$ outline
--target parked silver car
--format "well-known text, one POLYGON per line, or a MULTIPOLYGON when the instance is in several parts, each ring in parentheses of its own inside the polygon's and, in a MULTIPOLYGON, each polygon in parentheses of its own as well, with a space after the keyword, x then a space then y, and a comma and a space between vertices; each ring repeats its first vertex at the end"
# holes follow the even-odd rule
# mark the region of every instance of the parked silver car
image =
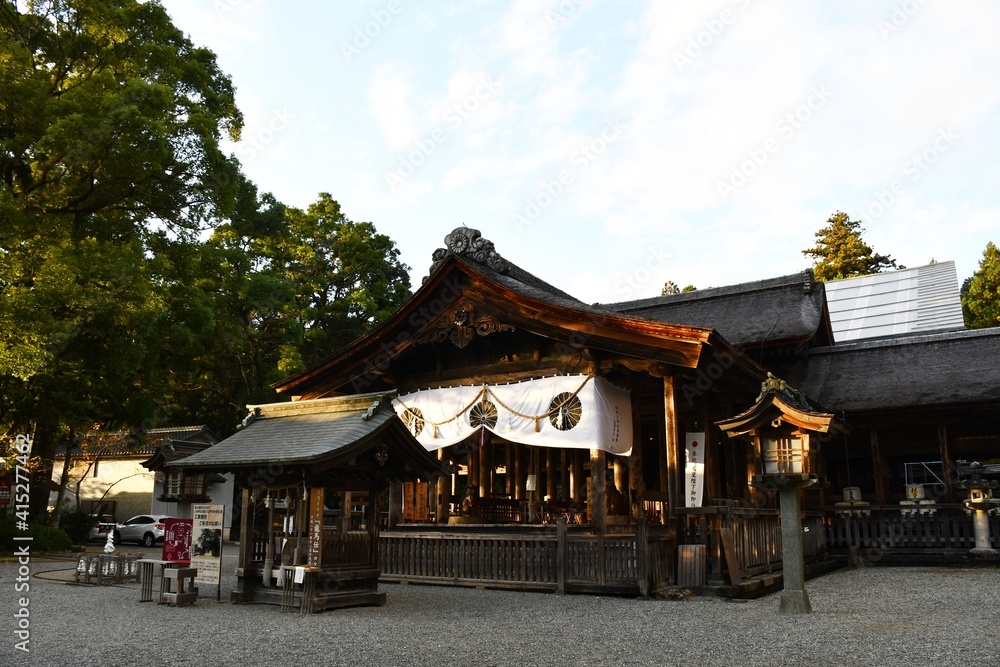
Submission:
POLYGON ((135 542, 150 547, 163 540, 164 534, 164 520, 174 517, 163 515, 138 515, 116 525, 114 541, 118 544, 125 542, 135 542))

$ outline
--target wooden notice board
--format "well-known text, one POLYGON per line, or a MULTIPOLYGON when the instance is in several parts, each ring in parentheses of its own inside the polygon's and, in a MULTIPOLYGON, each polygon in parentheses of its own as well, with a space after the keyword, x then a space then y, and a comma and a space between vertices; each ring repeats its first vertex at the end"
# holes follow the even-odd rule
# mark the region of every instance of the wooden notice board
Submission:
POLYGON ((428 483, 424 482, 403 482, 403 506, 402 517, 403 521, 429 521, 428 493, 428 483))
POLYGON ((313 567, 319 567, 322 559, 322 539, 324 515, 324 488, 313 488, 310 494, 308 552, 308 564, 313 567))

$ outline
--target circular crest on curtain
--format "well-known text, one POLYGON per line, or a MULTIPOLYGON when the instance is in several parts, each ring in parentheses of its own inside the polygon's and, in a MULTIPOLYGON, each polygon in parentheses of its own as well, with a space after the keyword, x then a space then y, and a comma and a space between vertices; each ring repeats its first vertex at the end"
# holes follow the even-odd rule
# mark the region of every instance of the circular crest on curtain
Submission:
POLYGON ((469 422, 472 427, 480 427, 484 426, 488 428, 495 428, 498 418, 498 412, 496 407, 493 402, 485 399, 472 406, 469 412, 469 422))
POLYGON ((410 409, 406 409, 401 416, 404 423, 414 438, 418 437, 422 431, 425 423, 422 412, 419 408, 414 408, 410 409))
POLYGON ((553 427, 561 431, 566 431, 571 429, 578 424, 582 416, 583 410, 582 403, 579 397, 569 392, 564 392, 556 395, 550 402, 549 407, 549 420, 553 427))

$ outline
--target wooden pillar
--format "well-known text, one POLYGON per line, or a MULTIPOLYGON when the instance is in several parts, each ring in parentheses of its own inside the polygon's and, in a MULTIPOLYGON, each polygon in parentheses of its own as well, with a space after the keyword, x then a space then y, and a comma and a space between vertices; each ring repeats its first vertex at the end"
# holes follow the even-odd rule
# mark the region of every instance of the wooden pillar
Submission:
POLYGON ((515 486, 515 473, 514 444, 509 442, 505 444, 505 493, 508 498, 513 498, 515 486))
POLYGON ((351 517, 352 519, 351 510, 352 496, 351 492, 343 492, 341 495, 341 506, 342 510, 341 527, 342 532, 346 533, 351 530, 352 524, 351 517))
POLYGON ((713 498, 723 498, 721 454, 719 443, 721 432, 716 433, 707 396, 703 400, 702 420, 704 437, 704 460, 705 497, 702 505, 709 506, 713 498))
POLYGON ((614 475, 614 482, 617 489, 625 498, 629 498, 629 482, 628 469, 624 457, 618 456, 614 456, 612 460, 614 475))
MULTIPOLYGON (((870 430, 870 440, 875 488, 875 501, 877 505, 884 505, 888 503, 887 476, 887 467, 885 459, 880 449, 878 429, 873 426, 870 430)), ((850 459, 849 455, 846 461, 848 468, 848 474, 850 474, 850 459)))
POLYGON ((639 408, 638 396, 633 388, 631 399, 631 412, 633 437, 632 448, 629 458, 629 491, 626 497, 629 499, 630 513, 634 521, 643 515, 642 495, 645 490, 645 484, 643 474, 643 440, 641 414, 639 408))
MULTIPOLYGON (((437 523, 442 524, 447 524, 448 520, 451 498, 451 480, 450 476, 442 476, 437 479, 437 506, 436 515, 437 523)), ((438 460, 442 462, 446 461, 445 449, 443 448, 438 450, 437 455, 438 460)))
POLYGON ((394 481, 390 483, 389 492, 389 506, 388 525, 390 530, 396 528, 402 519, 403 493, 402 481, 394 481))
POLYGON ((526 484, 527 478, 527 472, 526 449, 524 445, 515 444, 515 467, 516 471, 515 490, 515 499, 522 500, 527 498, 526 484))
POLYGON ((573 503, 584 503, 586 499, 586 493, 583 482, 583 463, 582 458, 583 452, 579 450, 572 450, 568 453, 571 458, 571 473, 570 477, 571 499, 573 503))
POLYGON ((589 490, 590 488, 590 496, 587 509, 596 533, 602 533, 606 530, 607 518, 606 489, 606 456, 604 451, 599 449, 590 449, 591 472, 589 490))
POLYGON ((667 492, 670 516, 674 517, 679 505, 680 494, 681 464, 679 452, 677 415, 674 377, 667 376, 663 378, 664 384, 664 401, 665 439, 667 474, 667 492))
POLYGON ((468 486, 479 486, 480 466, 480 451, 476 444, 469 445, 468 466, 468 473, 467 482, 468 486))
POLYGON ((956 480, 956 471, 951 458, 947 425, 943 423, 939 423, 937 428, 940 453, 942 465, 942 480, 944 484, 944 502, 949 503, 955 503, 955 498, 954 488, 956 480))
POLYGON ((253 528, 254 510, 254 503, 251 501, 252 491, 249 487, 242 490, 242 497, 240 527, 240 544, 238 556, 238 568, 248 568, 252 557, 252 550, 254 538, 253 528))
POLYGON ((482 436, 482 444, 479 454, 479 479, 480 497, 487 498, 493 496, 493 447, 489 433, 484 432, 482 436))
POLYGON ((570 463, 568 459, 568 450, 562 448, 559 453, 559 466, 561 482, 561 492, 559 500, 563 502, 569 502, 571 498, 570 463))
POLYGON ((546 490, 546 495, 550 501, 556 500, 557 490, 557 451, 553 448, 546 448, 546 468, 545 472, 546 490))
POLYGON ((378 485, 373 482, 368 490, 368 501, 366 511, 366 518, 369 546, 369 566, 373 568, 379 568, 379 535, 380 531, 379 520, 379 498, 378 485))

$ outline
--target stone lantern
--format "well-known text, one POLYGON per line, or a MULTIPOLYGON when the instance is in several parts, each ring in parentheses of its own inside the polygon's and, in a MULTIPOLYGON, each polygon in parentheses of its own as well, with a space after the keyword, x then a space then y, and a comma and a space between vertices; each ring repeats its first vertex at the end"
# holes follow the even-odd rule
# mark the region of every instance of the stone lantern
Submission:
POLYGON ((750 481, 752 486, 779 491, 781 519, 783 570, 783 590, 778 611, 786 613, 811 613, 811 606, 804 585, 804 567, 800 491, 805 488, 818 487, 825 482, 818 473, 816 458, 818 447, 813 443, 816 433, 847 432, 847 427, 832 414, 819 411, 804 395, 769 373, 753 406, 742 414, 716 423, 729 437, 748 436, 753 440, 758 468, 750 481))
POLYGON ((993 561, 1000 560, 1000 551, 991 548, 988 516, 990 511, 1000 507, 1000 498, 993 498, 993 492, 1000 484, 997 480, 989 480, 983 479, 984 465, 978 462, 965 465, 959 461, 960 471, 969 474, 969 478, 958 482, 956 487, 968 490, 969 497, 963 501, 964 506, 972 512, 974 526, 975 546, 969 553, 970 559, 984 561, 993 561))

